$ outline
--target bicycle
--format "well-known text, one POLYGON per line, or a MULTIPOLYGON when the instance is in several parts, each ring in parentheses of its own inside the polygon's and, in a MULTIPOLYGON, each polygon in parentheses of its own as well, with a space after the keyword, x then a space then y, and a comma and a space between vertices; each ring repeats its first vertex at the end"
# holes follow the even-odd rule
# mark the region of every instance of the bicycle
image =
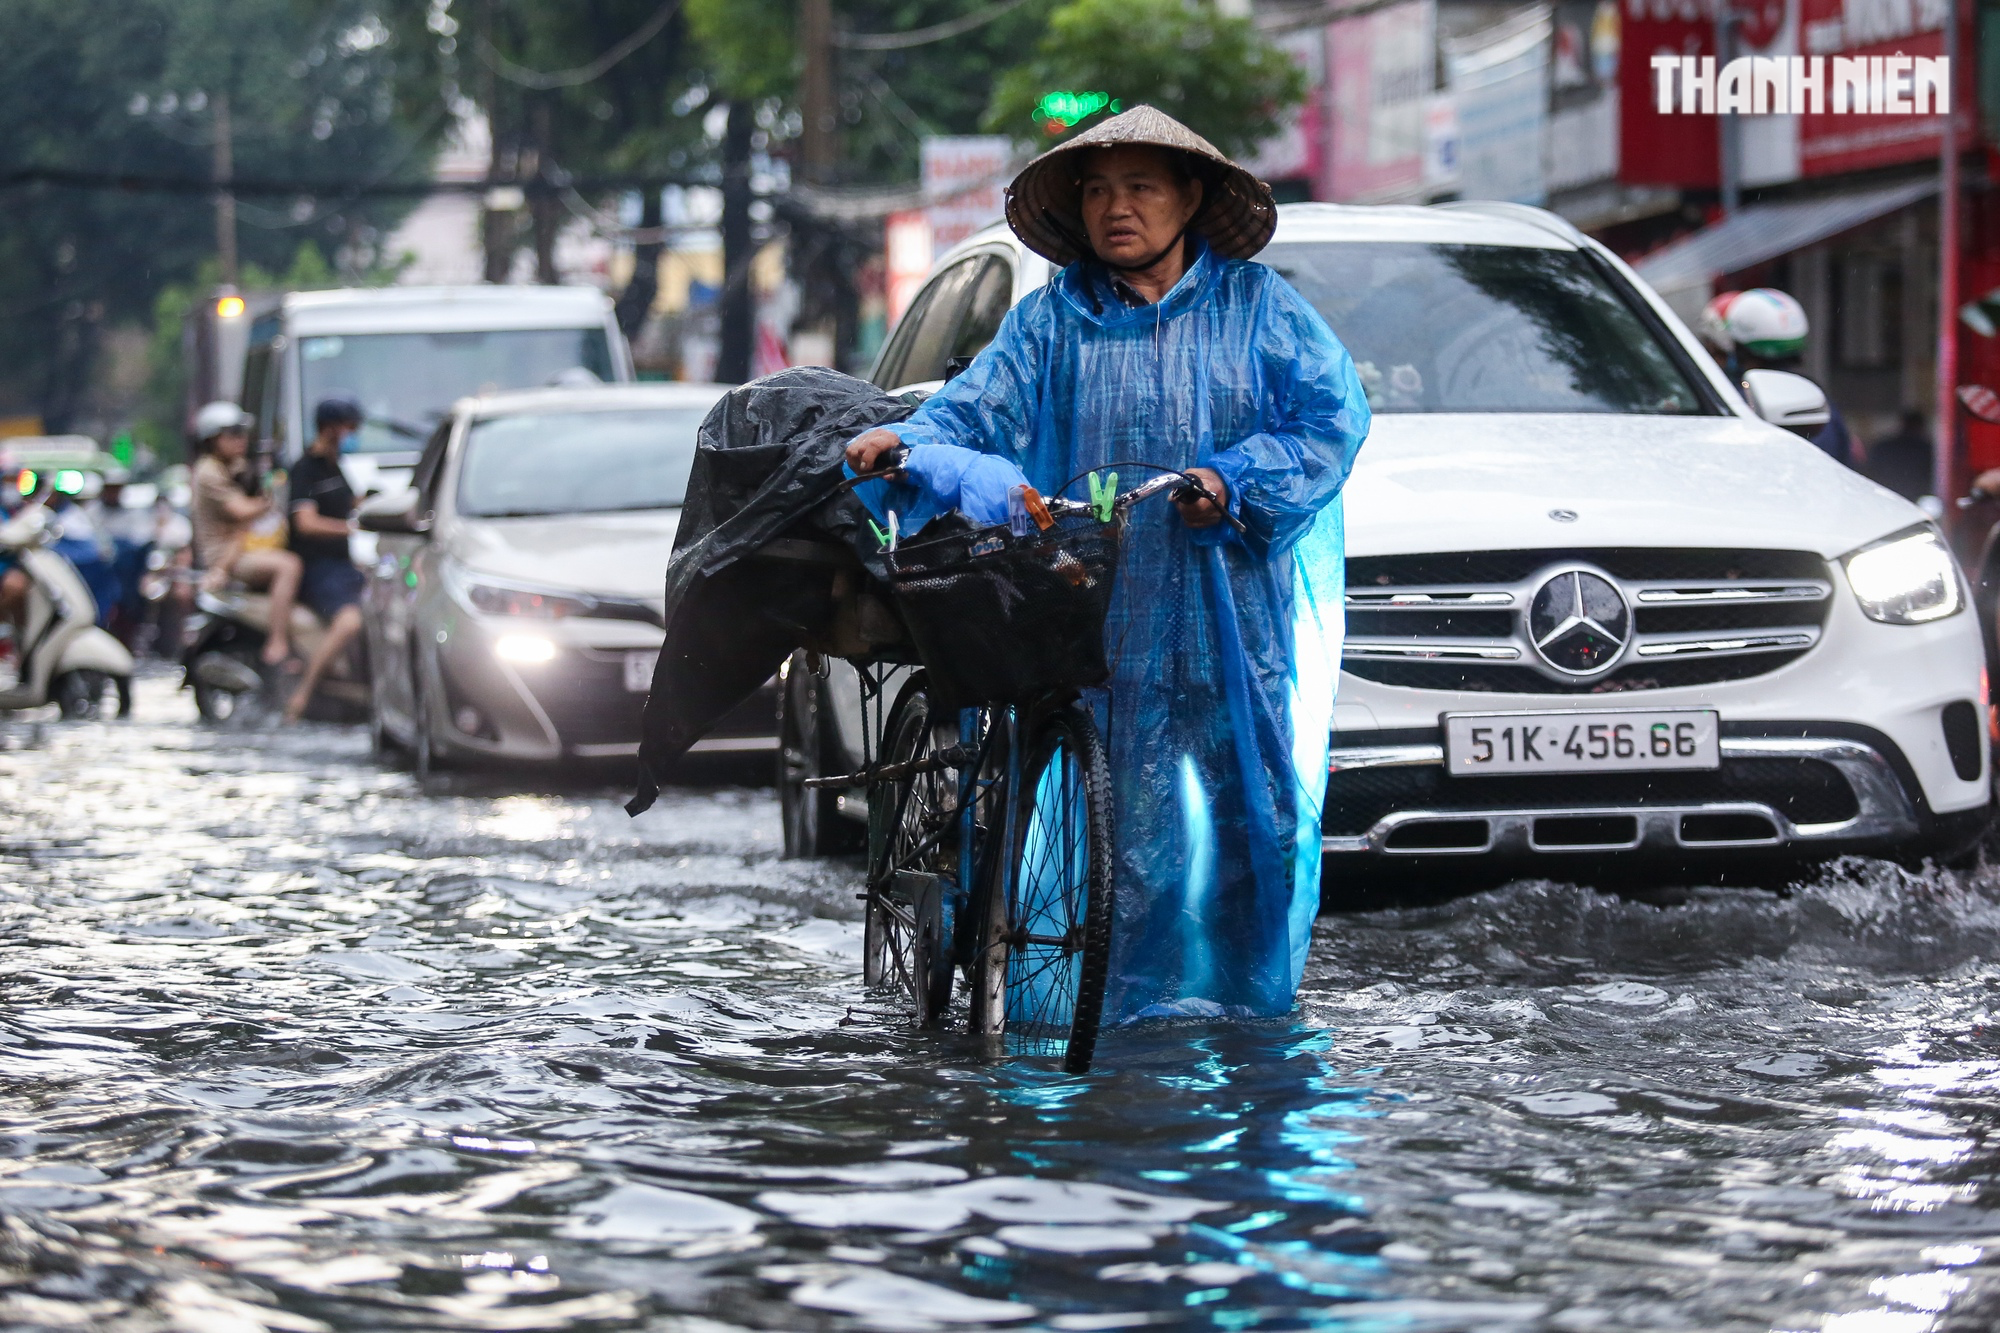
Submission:
MULTIPOLYGON (((939 1027, 949 1018, 958 973, 968 978, 967 1030, 1024 1054, 1059 1056, 1068 1072, 1087 1072, 1094 1054, 1107 982, 1114 906, 1111 788, 1102 738, 1079 690, 1104 680, 1102 628, 1126 517, 1134 505, 1173 486, 1209 494, 1187 473, 1161 468, 1162 475, 1122 494, 1093 474, 1091 501, 1022 496, 1032 531, 1010 530, 1020 569, 1038 586, 1016 596, 1041 597, 1056 637, 1033 670, 1012 662, 1015 689, 1006 689, 981 655, 1009 650, 924 632, 935 609, 911 590, 933 581, 924 565, 891 552, 892 568, 916 575, 892 586, 919 652, 891 707, 883 705, 890 673, 879 663, 864 672, 864 724, 872 700, 882 742, 858 774, 808 779, 807 788, 866 787, 870 814, 864 938, 864 984, 905 992, 921 1027, 939 1027), (973 707, 951 706, 977 694, 973 707)), ((933 540, 933 546, 955 541, 940 565, 969 571, 1011 549, 999 529, 986 529, 933 540)), ((926 595, 950 605, 978 587, 947 582, 926 595)), ((892 466, 855 482, 894 475, 892 466)))

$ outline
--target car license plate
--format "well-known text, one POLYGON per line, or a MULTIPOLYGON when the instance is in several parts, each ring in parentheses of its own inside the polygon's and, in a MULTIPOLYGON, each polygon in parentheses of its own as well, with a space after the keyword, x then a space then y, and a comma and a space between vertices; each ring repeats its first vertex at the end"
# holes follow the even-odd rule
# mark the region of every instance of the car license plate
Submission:
POLYGON ((1450 714, 1445 716, 1447 772, 1453 776, 1468 776, 1682 769, 1716 769, 1719 765, 1719 714, 1713 710, 1621 710, 1597 712, 1450 714))
POLYGON ((624 684, 628 692, 642 693, 649 692, 659 655, 656 651, 628 651, 624 658, 624 684))

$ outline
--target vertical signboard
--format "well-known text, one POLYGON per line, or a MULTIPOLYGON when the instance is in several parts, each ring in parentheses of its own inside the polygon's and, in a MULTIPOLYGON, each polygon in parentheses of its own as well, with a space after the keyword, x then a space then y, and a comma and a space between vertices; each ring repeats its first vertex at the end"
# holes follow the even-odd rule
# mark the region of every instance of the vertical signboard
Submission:
POLYGON ((1317 196, 1335 202, 1377 202, 1421 198, 1425 187, 1426 111, 1434 83, 1435 7, 1431 0, 1413 0, 1335 22, 1326 27, 1326 64, 1329 93, 1329 134, 1317 196))
POLYGON ((1715 55, 1715 23, 1711 0, 1624 0, 1620 48, 1620 179, 1627 183, 1711 188, 1719 184, 1719 129, 1713 116, 1661 115, 1656 107, 1652 61, 1656 55, 1701 58, 1715 55))
POLYGON ((1552 18, 1548 6, 1533 6, 1485 30, 1444 43, 1448 83, 1457 108, 1459 192, 1465 198, 1499 200, 1540 205, 1546 197, 1545 162, 1552 18))
POLYGON ((935 257, 1002 216, 1011 155, 1010 141, 1003 136, 930 136, 921 145, 922 188, 929 203, 925 209, 935 257))
POLYGON ((930 226, 923 210, 910 210, 890 214, 886 220, 885 235, 885 298, 887 326, 894 327, 930 270, 933 252, 933 240, 930 226))
POLYGON ((1276 35, 1272 41, 1296 62, 1306 77, 1307 95, 1298 110, 1285 114, 1278 133, 1260 145, 1246 165, 1259 178, 1272 183, 1289 181, 1318 182, 1322 176, 1324 107, 1326 83, 1326 41, 1323 29, 1315 27, 1276 35))

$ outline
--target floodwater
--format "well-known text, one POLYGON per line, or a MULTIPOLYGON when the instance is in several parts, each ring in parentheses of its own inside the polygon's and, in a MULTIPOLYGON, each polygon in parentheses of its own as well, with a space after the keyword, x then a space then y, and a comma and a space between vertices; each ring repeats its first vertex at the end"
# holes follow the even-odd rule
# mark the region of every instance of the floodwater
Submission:
POLYGON ((1325 919, 1296 1020, 1112 1035, 1088 1078, 1029 1062, 990 1064, 954 1038, 911 1033, 859 985, 855 867, 779 861, 774 800, 757 789, 681 790, 629 822, 614 791, 469 783, 433 790, 373 764, 354 731, 229 732, 201 729, 168 681, 147 681, 134 722, 0 726, 0 1328, 128 1331, 932 1328, 971 1327, 1580 1331, 1662 1329, 1924 1333, 2000 1326, 1995 1146, 2000 887, 1855 863, 1792 895, 1697 890, 1666 906, 1535 882, 1433 906, 1325 919))

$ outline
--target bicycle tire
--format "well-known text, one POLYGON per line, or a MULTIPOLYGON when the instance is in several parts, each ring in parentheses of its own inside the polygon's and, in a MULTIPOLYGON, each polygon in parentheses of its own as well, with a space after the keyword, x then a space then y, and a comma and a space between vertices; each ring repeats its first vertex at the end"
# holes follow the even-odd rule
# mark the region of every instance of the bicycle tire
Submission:
MULTIPOLYGON (((911 997, 918 1026, 935 1026, 949 1010, 953 982, 949 933, 943 921, 943 881, 956 876, 956 774, 949 769, 876 785, 870 793, 870 868, 864 920, 864 985, 897 987, 911 997)), ((942 748, 922 676, 912 678, 901 691, 884 732, 880 761, 884 765, 918 760, 942 748)))
POLYGON ((1107 978, 1114 902, 1111 791, 1102 742, 1089 713, 1071 702, 1031 715, 1017 787, 1010 795, 1012 836, 999 885, 1005 892, 989 894, 985 936, 977 956, 976 993, 1004 998, 997 1015, 983 1005, 986 1031, 1006 1033, 1008 1047, 1025 1054, 1060 1055, 1066 1071, 1086 1073, 1094 1056, 1107 978))

